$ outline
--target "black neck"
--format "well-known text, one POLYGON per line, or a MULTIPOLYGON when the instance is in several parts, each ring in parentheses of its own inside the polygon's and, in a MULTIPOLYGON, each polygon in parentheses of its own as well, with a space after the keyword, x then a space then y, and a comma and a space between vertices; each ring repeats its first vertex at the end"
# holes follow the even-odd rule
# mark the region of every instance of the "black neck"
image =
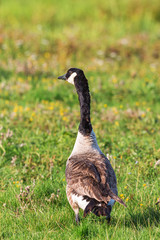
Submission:
POLYGON ((79 127, 79 131, 84 135, 89 135, 91 133, 92 129, 92 127, 90 119, 90 95, 89 91, 88 82, 84 75, 82 75, 80 79, 79 77, 76 82, 75 80, 75 85, 77 92, 79 100, 80 106, 80 110, 81 118, 79 127))

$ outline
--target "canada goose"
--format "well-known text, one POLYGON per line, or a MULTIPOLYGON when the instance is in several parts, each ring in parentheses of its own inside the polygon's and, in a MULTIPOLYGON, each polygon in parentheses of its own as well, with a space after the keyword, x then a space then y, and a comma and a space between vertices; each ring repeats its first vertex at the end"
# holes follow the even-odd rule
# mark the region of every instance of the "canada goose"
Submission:
POLYGON ((110 220, 110 214, 112 207, 116 201, 126 206, 124 202, 116 195, 118 194, 117 187, 117 183, 115 174, 110 162, 107 158, 101 151, 97 143, 96 137, 91 125, 90 116, 90 95, 89 91, 88 82, 82 70, 75 68, 70 68, 65 75, 58 77, 58 79, 65 80, 75 86, 78 95, 80 106, 80 113, 81 117, 80 122, 77 138, 72 152, 66 163, 66 179, 67 183, 66 190, 68 200, 72 208, 75 213, 76 222, 79 223, 79 208, 84 209, 84 217, 91 212, 98 216, 106 216, 107 219, 110 220))

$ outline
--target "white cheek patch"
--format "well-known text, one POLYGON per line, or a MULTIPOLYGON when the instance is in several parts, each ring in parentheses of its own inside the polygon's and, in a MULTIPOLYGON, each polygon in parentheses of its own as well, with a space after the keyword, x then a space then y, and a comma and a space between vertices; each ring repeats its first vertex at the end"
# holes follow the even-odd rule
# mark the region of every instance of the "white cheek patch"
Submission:
POLYGON ((68 82, 74 85, 74 79, 77 75, 77 73, 75 71, 74 74, 73 72, 67 80, 68 82))

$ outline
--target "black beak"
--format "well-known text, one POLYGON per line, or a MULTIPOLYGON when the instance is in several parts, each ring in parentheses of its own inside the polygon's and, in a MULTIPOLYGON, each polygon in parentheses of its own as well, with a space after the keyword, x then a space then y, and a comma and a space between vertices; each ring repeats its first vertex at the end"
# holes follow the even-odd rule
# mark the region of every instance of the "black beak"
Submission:
POLYGON ((58 79, 66 80, 66 74, 63 75, 58 77, 58 79))

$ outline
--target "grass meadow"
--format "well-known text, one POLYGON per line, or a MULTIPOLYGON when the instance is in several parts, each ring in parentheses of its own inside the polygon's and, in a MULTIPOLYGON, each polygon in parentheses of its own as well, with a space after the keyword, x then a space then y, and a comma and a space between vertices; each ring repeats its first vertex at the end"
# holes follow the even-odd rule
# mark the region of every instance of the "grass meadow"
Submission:
POLYGON ((158 161, 160 156, 160 0, 120 0, 90 0, 86 1, 66 0, 30 0, 26 1, 16 0, 0 0, 0 186, 0 239, 71 239, 140 240, 160 240, 160 206, 154 204, 160 196, 160 166, 158 161), (66 197, 65 165, 74 145, 79 123, 79 105, 74 87, 57 79, 58 76, 64 74, 69 67, 77 67, 83 69, 89 82, 92 101, 91 106, 91 115, 93 127, 101 150, 109 157, 117 176, 119 195, 127 205, 126 209, 117 203, 113 208, 110 225, 103 218, 98 218, 91 214, 84 219, 81 211, 81 223, 77 227, 74 221, 74 213, 70 207, 66 197))

